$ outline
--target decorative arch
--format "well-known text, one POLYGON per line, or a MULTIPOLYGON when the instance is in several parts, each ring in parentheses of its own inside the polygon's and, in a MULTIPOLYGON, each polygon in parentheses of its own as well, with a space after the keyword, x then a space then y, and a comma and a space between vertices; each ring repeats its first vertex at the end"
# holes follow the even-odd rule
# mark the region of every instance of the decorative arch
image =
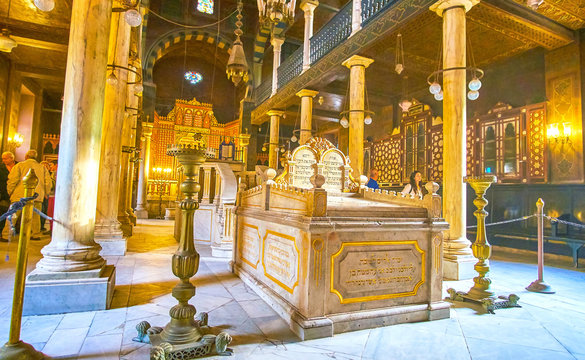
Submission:
POLYGON ((204 30, 194 29, 181 29, 179 30, 174 30, 159 37, 149 48, 145 57, 146 61, 143 70, 143 77, 145 82, 152 82, 154 64, 168 52, 168 49, 173 45, 185 41, 193 40, 205 42, 211 44, 215 43, 218 48, 224 51, 229 55, 231 53, 232 41, 224 36, 220 34, 218 39, 217 33, 211 33, 204 30))
MULTIPOLYGON (((254 46, 254 56, 253 58, 254 64, 262 64, 266 47, 266 42, 269 40, 271 32, 271 28, 266 26, 261 26, 255 39, 254 46)), ((284 22, 279 22, 274 25, 274 36, 281 36, 286 29, 288 25, 284 22)), ((254 76, 258 76, 261 74, 254 74, 254 76)))

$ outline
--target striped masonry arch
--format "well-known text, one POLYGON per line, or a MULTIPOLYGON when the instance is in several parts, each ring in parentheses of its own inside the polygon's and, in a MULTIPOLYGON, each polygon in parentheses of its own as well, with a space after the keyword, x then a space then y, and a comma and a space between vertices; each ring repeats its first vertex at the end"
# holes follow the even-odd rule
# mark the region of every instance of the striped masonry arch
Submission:
POLYGON ((217 47, 229 54, 231 51, 232 41, 220 34, 218 39, 217 33, 213 33, 199 29, 179 29, 167 33, 159 37, 150 47, 146 54, 143 70, 143 77, 145 82, 152 82, 152 75, 154 64, 167 53, 169 48, 173 45, 185 41, 195 40, 212 44, 216 43, 217 47))

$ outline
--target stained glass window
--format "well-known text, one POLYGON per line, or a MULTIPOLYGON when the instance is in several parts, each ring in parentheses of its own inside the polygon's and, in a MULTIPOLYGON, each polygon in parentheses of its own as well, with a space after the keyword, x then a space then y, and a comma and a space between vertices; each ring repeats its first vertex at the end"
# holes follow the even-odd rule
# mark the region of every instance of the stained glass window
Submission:
POLYGON ((214 10, 214 0, 197 0, 197 10, 200 12, 208 14, 213 14, 214 10))
POLYGON ((190 72, 186 72, 184 76, 187 81, 194 85, 198 83, 202 80, 202 76, 200 73, 196 72, 188 71, 190 72))

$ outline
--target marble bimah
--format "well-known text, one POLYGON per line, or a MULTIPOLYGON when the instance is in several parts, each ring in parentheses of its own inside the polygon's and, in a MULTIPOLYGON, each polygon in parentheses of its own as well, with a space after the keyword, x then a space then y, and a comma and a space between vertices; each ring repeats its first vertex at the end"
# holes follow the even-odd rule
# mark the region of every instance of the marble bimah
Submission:
MULTIPOLYGON (((234 271, 283 317, 298 336, 303 339, 326 337, 338 333, 401 323, 449 318, 449 304, 442 301, 442 233, 449 227, 441 216, 441 198, 436 193, 438 185, 434 183, 427 184, 428 194, 423 197, 404 197, 399 193, 371 190, 365 187, 365 176, 358 185, 352 178, 348 158, 325 139, 314 138, 298 148, 289 156, 286 171, 277 178, 251 189, 239 192, 236 207, 236 239, 234 271)), ((275 172, 268 169, 269 177, 274 177, 275 172)))

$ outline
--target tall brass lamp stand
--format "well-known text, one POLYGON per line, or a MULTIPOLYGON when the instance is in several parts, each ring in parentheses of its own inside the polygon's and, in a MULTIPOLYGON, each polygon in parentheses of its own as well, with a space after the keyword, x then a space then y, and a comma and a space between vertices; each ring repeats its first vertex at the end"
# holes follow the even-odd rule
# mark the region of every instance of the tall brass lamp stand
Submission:
POLYGON ((473 256, 479 260, 473 268, 479 273, 473 280, 474 284, 468 292, 459 292, 452 288, 448 289, 450 295, 450 299, 454 301, 468 301, 480 303, 487 312, 494 313, 494 309, 512 307, 520 307, 517 303, 519 297, 513 293, 507 296, 494 297, 494 292, 490 290, 491 280, 486 276, 489 271, 489 259, 491 255, 491 246, 487 240, 485 219, 489 213, 484 209, 488 202, 484 196, 491 184, 497 181, 496 176, 490 175, 476 176, 463 179, 474 189, 477 197, 473 202, 477 209, 474 213, 477 219, 477 232, 476 239, 472 246, 473 256))
POLYGON ((184 196, 180 204, 181 216, 180 242, 177 250, 172 258, 172 273, 180 279, 180 283, 173 288, 172 293, 179 303, 171 308, 169 313, 172 320, 163 328, 151 327, 146 321, 138 324, 137 329, 139 333, 135 341, 148 342, 146 335, 153 346, 151 353, 151 358, 158 359, 190 359, 207 355, 215 350, 218 354, 225 354, 232 351, 226 348, 232 338, 227 333, 223 332, 216 336, 210 334, 210 329, 207 323, 207 313, 202 313, 195 319, 196 311, 195 307, 187 302, 195 295, 195 286, 190 283, 190 278, 196 274, 198 270, 200 257, 194 246, 193 227, 194 212, 199 208, 197 195, 201 188, 198 182, 199 168, 205 161, 205 148, 192 144, 168 145, 167 154, 171 156, 175 156, 184 169, 184 180, 181 184, 181 191, 184 196))

